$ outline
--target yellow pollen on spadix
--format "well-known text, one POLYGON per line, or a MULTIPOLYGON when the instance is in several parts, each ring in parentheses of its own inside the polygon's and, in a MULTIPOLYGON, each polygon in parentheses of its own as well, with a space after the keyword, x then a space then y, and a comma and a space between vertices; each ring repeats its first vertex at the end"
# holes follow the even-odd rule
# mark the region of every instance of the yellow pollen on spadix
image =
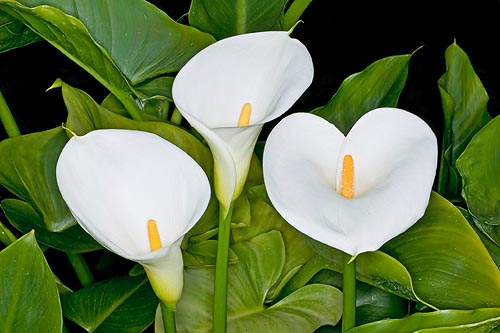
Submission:
POLYGON ((343 197, 348 198, 354 198, 354 168, 353 159, 351 155, 345 155, 343 161, 342 171, 341 186, 340 193, 343 197))
POLYGON ((148 235, 150 244, 150 248, 152 252, 157 250, 161 248, 162 246, 157 227, 156 222, 153 218, 148 221, 148 235))
POLYGON ((249 103, 245 103, 242 108, 239 119, 238 124, 238 126, 248 126, 250 122, 251 108, 251 104, 249 103))

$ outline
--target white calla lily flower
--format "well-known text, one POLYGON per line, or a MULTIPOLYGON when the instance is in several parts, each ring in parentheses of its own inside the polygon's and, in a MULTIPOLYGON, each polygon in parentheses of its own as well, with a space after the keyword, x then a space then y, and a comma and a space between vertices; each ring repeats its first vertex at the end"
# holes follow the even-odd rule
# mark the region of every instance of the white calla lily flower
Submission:
POLYGON ((238 35, 221 40, 207 47, 196 55, 183 67, 175 78, 172 90, 174 102, 182 115, 206 140, 213 154, 215 173, 215 192, 220 203, 227 211, 230 203, 238 197, 242 190, 247 176, 253 149, 264 124, 282 115, 292 106, 312 82, 313 74, 313 66, 311 56, 303 44, 292 38, 284 31, 270 31, 238 35))
POLYGON ((143 265, 154 290, 161 300, 169 304, 175 304, 180 297, 183 285, 183 261, 180 247, 183 237, 194 225, 204 213, 210 198, 210 186, 206 175, 201 167, 186 153, 175 145, 152 133, 133 130, 105 129, 92 131, 83 136, 73 136, 65 146, 58 160, 56 170, 57 183, 64 199, 78 223, 103 246, 118 255, 143 265))
POLYGON ((361 116, 346 137, 332 124, 320 117, 305 113, 297 113, 284 118, 273 130, 268 137, 264 151, 263 162, 264 179, 270 199, 280 214, 295 228, 314 239, 354 256, 364 252, 377 250, 387 241, 407 230, 423 215, 428 204, 436 172, 438 148, 435 135, 428 125, 418 117, 406 111, 394 108, 378 108, 361 116))

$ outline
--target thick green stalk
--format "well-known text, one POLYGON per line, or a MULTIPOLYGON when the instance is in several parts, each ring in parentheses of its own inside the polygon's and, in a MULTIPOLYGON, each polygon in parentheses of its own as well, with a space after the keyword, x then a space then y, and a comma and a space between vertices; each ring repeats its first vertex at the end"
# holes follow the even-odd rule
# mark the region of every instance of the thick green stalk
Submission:
POLYGON ((219 216, 219 229, 217 247, 215 274, 214 299, 213 320, 213 332, 222 333, 226 333, 227 319, 227 288, 228 266, 228 260, 230 236, 230 231, 233 207, 233 203, 232 202, 227 213, 221 206, 219 216))
POLYGON ((70 253, 66 253, 66 254, 79 280, 82 286, 86 286, 92 284, 94 280, 92 273, 82 255, 77 253, 70 253))
POLYGON ((11 137, 22 135, 13 117, 11 112, 1 92, 0 93, 0 120, 2 123, 5 129, 8 136, 11 137))
POLYGON ((175 108, 171 116, 170 122, 175 125, 180 125, 182 121, 182 115, 179 111, 178 108, 175 108))
POLYGON ((342 328, 342 332, 345 332, 355 327, 356 294, 356 279, 355 258, 347 254, 344 254, 343 263, 343 307, 342 328))
POLYGON ((174 333, 176 332, 175 311, 175 306, 171 306, 166 304, 162 302, 160 302, 160 304, 162 315, 164 327, 164 332, 167 333, 174 333))

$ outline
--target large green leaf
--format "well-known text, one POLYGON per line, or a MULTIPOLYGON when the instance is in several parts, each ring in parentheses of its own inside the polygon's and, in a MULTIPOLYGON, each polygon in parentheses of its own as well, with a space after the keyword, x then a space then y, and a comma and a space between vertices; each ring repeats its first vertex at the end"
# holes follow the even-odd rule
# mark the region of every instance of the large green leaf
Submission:
POLYGON ((59 155, 67 140, 64 130, 59 128, 10 138, 0 142, 0 184, 15 195, 29 203, 43 219, 46 230, 54 232, 62 231, 76 224, 76 222, 62 198, 57 185, 55 171, 56 163, 59 155))
POLYGON ((108 280, 101 281, 88 286, 74 293, 66 294, 61 298, 64 316, 75 322, 89 332, 116 333, 137 333, 142 332, 154 321, 154 315, 158 300, 150 286, 146 275, 142 274, 136 277, 122 276, 116 276, 108 280))
POLYGON ((8 15, 6 13, 0 12, 0 53, 13 49, 21 47, 29 44, 35 42, 42 40, 43 39, 19 21, 8 15))
POLYGON ((438 81, 444 116, 444 128, 440 166, 437 192, 450 200, 460 201, 461 185, 461 180, 454 164, 475 133, 480 129, 491 119, 487 111, 488 96, 480 80, 476 74, 467 55, 457 44, 453 43, 447 49, 445 54, 447 71, 438 81))
POLYGON ((242 1, 226 0, 192 0, 189 14, 189 22, 192 26, 209 33, 218 39, 244 33, 271 30, 280 30, 280 22, 283 18, 284 9, 287 2, 286 0, 265 1, 257 0, 242 1))
POLYGON ((112 65, 107 58, 111 58, 121 72, 134 84, 138 83, 165 73, 177 71, 195 54, 214 41, 213 37, 188 26, 177 23, 165 13, 146 1, 140 0, 104 0, 100 1, 54 0, 1 0, 0 9, 13 14, 60 50, 94 75, 102 75, 105 80, 112 65))
POLYGON ((54 232, 47 230, 42 218, 27 202, 16 199, 6 199, 1 202, 2 208, 9 222, 21 232, 26 233, 31 230, 35 230, 39 242, 50 247, 55 248, 62 251, 75 253, 92 251, 103 248, 94 239, 77 224, 74 225, 62 231, 54 232))
POLYGON ((34 232, 30 232, 0 252, 0 332, 62 332, 62 314, 56 282, 43 254, 37 244, 34 232))
POLYGON ((312 113, 320 116, 335 124, 337 128, 345 134, 349 131, 353 124, 364 114, 369 111, 378 107, 387 106, 396 106, 400 95, 406 83, 410 59, 412 55, 402 55, 384 58, 375 62, 361 72, 352 75, 345 79, 340 88, 325 106, 313 110, 312 113))
POLYGON ((447 332, 480 332, 484 333, 493 332, 497 332, 500 325, 500 308, 483 308, 485 309, 467 310, 446 310, 427 313, 418 313, 403 319, 392 319, 375 322, 354 328, 348 332, 351 333, 394 332, 403 333, 420 332, 424 333, 438 332, 442 333, 447 332))
MULTIPOLYGON (((230 265, 228 273, 228 332, 260 331, 265 332, 312 332, 320 326, 329 324, 334 325, 338 322, 341 312, 342 295, 338 289, 327 285, 317 284, 308 286, 298 290, 271 306, 265 304, 266 296, 272 285, 276 283, 284 266, 285 249, 282 237, 277 230, 259 235, 247 241, 233 245, 232 248, 239 259, 237 263, 230 265)), ((177 306, 176 318, 178 332, 211 332, 214 268, 210 267, 198 267, 185 269, 185 284, 182 297, 177 306)), ((157 320, 157 324, 161 327, 161 320, 157 320)))
POLYGON ((462 194, 466 201, 469 211, 478 221, 487 225, 500 225, 500 178, 499 174, 500 166, 500 116, 497 116, 479 131, 472 139, 460 157, 456 160, 456 167, 463 179, 463 187, 462 194))
POLYGON ((448 201, 436 193, 433 193, 428 207, 424 216, 412 227, 383 246, 382 250, 392 256, 404 265, 411 274, 416 295, 440 309, 471 309, 485 307, 500 307, 500 272, 478 236, 471 227, 458 209, 448 201))
MULTIPOLYGON (((421 301, 414 292, 413 287, 412 278, 408 271, 400 262, 388 255, 380 251, 362 253, 356 257, 356 277, 358 280, 409 300, 425 302, 421 301)), ((292 291, 297 289, 311 281, 317 274, 323 270, 330 270, 342 273, 343 269, 343 258, 345 254, 339 250, 333 248, 309 238, 308 242, 316 254, 294 275, 283 289, 280 296, 286 295, 292 291)))
MULTIPOLYGON (((362 253, 356 259, 357 279, 402 297, 422 303, 432 308, 468 309, 497 306, 500 304, 500 274, 493 260, 477 235, 457 208, 448 201, 437 194, 433 193, 425 215, 411 228, 382 247, 381 251, 362 253)), ((300 269, 283 290, 284 294, 305 284, 320 270, 325 269, 342 272, 342 252, 310 239, 310 244, 317 254, 300 269)))
POLYGON ((259 195, 249 191, 249 202, 251 221, 247 227, 233 228, 232 233, 232 242, 237 243, 242 242, 253 238, 260 234, 275 230, 280 231, 283 238, 286 252, 285 261, 281 275, 278 281, 279 285, 274 286, 271 293, 266 297, 274 299, 281 290, 281 286, 303 265, 313 256, 313 252, 302 234, 288 224, 270 204, 260 198, 259 195))

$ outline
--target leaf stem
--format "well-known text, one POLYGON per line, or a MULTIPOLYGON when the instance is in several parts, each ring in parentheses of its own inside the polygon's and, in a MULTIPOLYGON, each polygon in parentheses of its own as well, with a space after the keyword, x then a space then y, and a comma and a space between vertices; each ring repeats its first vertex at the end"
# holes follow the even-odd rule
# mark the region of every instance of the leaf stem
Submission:
POLYGON ((175 125, 180 125, 182 121, 182 115, 179 111, 177 107, 173 110, 173 112, 171 116, 170 122, 175 125))
POLYGON ((343 333, 355 327, 356 294, 356 276, 355 259, 356 258, 344 253, 343 264, 343 306, 342 329, 343 333))
POLYGON ((174 333, 176 332, 175 311, 175 306, 170 306, 162 302, 160 302, 160 304, 162 315, 164 327, 164 332, 167 333, 174 333))
POLYGON ((294 0, 287 10, 283 20, 283 26, 284 30, 290 30, 299 20, 303 13, 312 1, 313 0, 294 0))
POLYGON ((135 100, 131 95, 126 95, 125 97, 122 93, 122 95, 118 96, 117 94, 117 97, 123 105, 132 118, 133 119, 137 121, 142 121, 143 119, 142 112, 139 106, 135 100))
POLYGON ((0 93, 0 120, 2 123, 5 129, 8 136, 11 137, 22 135, 9 108, 1 92, 0 93))
POLYGON ((92 273, 87 264, 82 254, 76 253, 71 253, 67 252, 66 254, 79 280, 82 286, 87 286, 93 283, 94 279, 92 273))
POLYGON ((213 316, 213 332, 222 333, 226 332, 227 326, 227 289, 228 267, 228 260, 231 224, 233 208, 233 204, 232 202, 227 212, 221 205, 219 209, 219 229, 217 247, 215 274, 214 299, 213 316))

